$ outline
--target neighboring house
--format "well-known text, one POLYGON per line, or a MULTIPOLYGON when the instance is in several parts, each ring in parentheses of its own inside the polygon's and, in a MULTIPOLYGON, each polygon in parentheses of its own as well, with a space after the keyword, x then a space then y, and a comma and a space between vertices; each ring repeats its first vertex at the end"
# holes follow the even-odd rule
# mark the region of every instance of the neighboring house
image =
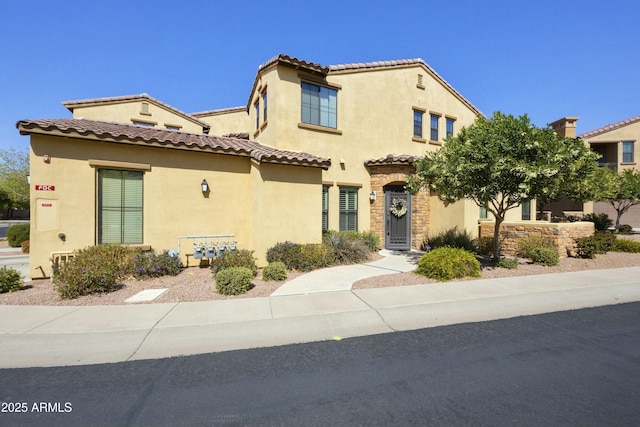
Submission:
MULTIPOLYGON (((640 116, 635 117, 604 126, 578 135, 582 139, 589 144, 591 148, 602 156, 599 160, 600 166, 613 168, 620 172, 625 169, 636 169, 640 159, 640 153, 638 153, 638 141, 640 141, 640 116)), ((640 227, 640 206, 636 205, 629 209, 622 217, 622 224, 628 224, 634 227, 640 227)), ((606 213, 610 218, 615 219, 617 215, 612 206, 605 202, 597 202, 592 205, 594 213, 606 213)))
MULTIPOLYGON (((74 119, 26 120, 17 123, 20 133, 31 136, 31 273, 33 278, 49 276, 50 254, 103 243, 135 244, 159 250, 177 247, 178 236, 232 234, 239 248, 252 249, 262 265, 268 248, 281 241, 320 242, 323 230, 373 230, 387 249, 419 248, 427 236, 455 226, 477 235, 479 218, 486 216, 473 202, 463 201, 445 206, 425 189, 414 197, 405 192, 406 175, 414 172, 413 162, 444 144, 444 139, 470 124, 482 113, 421 59, 324 66, 279 54, 259 67, 246 106, 187 114, 145 94, 64 102, 74 119), (210 190, 203 193, 199 187, 205 179, 210 190)), ((530 219, 533 208, 532 202, 510 212, 506 220, 530 219)), ((181 248, 184 262, 193 250, 181 248)))

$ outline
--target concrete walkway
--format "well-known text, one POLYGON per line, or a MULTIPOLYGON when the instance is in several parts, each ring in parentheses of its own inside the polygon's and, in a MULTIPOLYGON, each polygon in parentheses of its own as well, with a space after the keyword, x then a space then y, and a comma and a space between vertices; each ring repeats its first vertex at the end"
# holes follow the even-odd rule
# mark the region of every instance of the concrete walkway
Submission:
POLYGON ((319 270, 298 281, 298 286, 288 286, 270 297, 202 302, 104 306, 0 306, 0 364, 2 368, 106 363, 158 358, 345 338, 459 323, 473 322, 636 301, 640 301, 640 267, 552 274, 485 280, 479 280, 356 290, 345 289, 349 280, 411 269, 417 256, 390 253, 382 260, 363 266, 339 267, 319 270), (314 286, 323 287, 324 291, 316 292, 314 286))

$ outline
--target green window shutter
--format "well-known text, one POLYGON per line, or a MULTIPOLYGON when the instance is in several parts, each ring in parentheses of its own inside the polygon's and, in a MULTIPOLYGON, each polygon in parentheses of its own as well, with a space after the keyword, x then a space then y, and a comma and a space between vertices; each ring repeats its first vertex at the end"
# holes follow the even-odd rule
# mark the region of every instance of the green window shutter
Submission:
POLYGON ((323 232, 328 230, 328 188, 327 186, 323 186, 322 191, 322 230, 323 232))
POLYGON ((357 189, 353 188, 341 188, 339 201, 340 205, 339 226, 340 231, 358 231, 357 222, 357 189))

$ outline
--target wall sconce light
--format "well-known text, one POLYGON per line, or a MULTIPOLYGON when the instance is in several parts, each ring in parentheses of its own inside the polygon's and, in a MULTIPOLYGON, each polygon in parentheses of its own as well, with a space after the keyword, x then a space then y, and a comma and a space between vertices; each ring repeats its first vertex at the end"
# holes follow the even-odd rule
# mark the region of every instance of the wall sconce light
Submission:
POLYGON ((30 181, 31 176, 30 178, 30 173, 27 173, 26 177, 28 185, 29 183, 30 185, 31 179, 30 181))
POLYGON ((204 180, 201 183, 201 189, 203 193, 208 193, 209 191, 209 187, 207 182, 206 179, 202 179, 204 180))
POLYGON ((371 191, 370 194, 370 201, 372 202, 376 200, 376 191, 371 191))
POLYGON ((65 242, 66 240, 66 234, 61 232, 61 233, 58 234, 58 238, 62 241, 65 242))
POLYGON ((42 156, 44 162, 46 163, 50 163, 51 161, 51 156, 47 154, 46 154, 42 156))

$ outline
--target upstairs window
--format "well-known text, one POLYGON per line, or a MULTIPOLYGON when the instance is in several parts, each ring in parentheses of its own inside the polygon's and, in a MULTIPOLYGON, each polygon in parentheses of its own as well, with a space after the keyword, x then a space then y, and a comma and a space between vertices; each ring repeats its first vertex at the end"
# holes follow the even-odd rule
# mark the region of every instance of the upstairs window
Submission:
POLYGON ((263 119, 263 123, 266 122, 267 122, 267 92, 264 92, 262 95, 262 103, 263 119))
POLYGON ((256 117, 256 121, 255 125, 256 129, 259 129, 260 125, 260 109, 259 102, 257 102, 254 104, 254 108, 256 117))
POLYGON ((332 128, 337 128, 337 90, 330 88, 316 85, 305 82, 301 82, 302 95, 301 100, 301 119, 302 123, 332 128))
POLYGON ((454 132, 454 119, 448 118, 446 120, 446 137, 448 138, 453 136, 454 132))
POLYGON ((422 138, 423 132, 422 128, 423 116, 423 112, 415 110, 414 109, 413 130, 413 136, 417 138, 422 138))
POLYGON ((632 141, 623 141, 622 144, 622 162, 625 163, 633 163, 634 161, 634 142, 632 141))
POLYGON ((439 116, 433 114, 432 113, 430 117, 431 119, 430 140, 434 141, 438 141, 438 134, 439 120, 439 116))

